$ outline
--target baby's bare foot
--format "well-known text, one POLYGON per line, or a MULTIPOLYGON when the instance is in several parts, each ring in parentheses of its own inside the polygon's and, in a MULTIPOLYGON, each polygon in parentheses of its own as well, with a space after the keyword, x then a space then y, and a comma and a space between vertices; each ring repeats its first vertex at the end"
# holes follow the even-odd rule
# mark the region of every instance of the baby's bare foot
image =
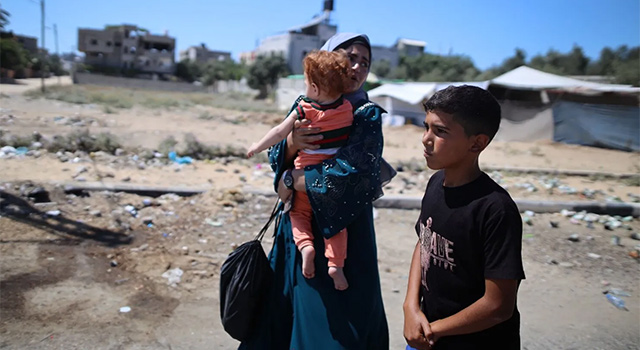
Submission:
POLYGON ((302 260, 302 268, 303 276, 308 279, 315 277, 315 267, 314 262, 315 254, 315 250, 313 246, 310 245, 305 247, 301 250, 302 260))
POLYGON ((333 280, 335 289, 340 290, 346 290, 349 286, 346 278, 343 271, 343 268, 339 267, 329 267, 328 273, 329 275, 333 280))

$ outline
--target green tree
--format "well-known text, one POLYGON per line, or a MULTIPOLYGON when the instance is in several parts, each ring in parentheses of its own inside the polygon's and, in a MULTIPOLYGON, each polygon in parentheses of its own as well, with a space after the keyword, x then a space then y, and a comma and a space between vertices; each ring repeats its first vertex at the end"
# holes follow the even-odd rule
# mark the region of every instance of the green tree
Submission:
POLYGON ((538 55, 532 58, 530 62, 530 67, 554 74, 567 75, 582 75, 587 74, 587 69, 590 59, 586 57, 582 48, 578 45, 574 45, 571 51, 566 54, 561 53, 553 49, 549 50, 546 55, 538 55))
POLYGON ((592 75, 597 75, 610 76, 614 75, 614 64, 616 60, 616 56, 613 50, 608 47, 606 47, 601 50, 600 54, 599 59, 593 62, 588 66, 587 70, 587 74, 592 75))
POLYGON ((61 58, 56 54, 53 55, 49 56, 47 59, 47 66, 49 67, 49 71, 56 76, 68 75, 68 72, 63 69, 61 58))
POLYGON ((614 50, 608 47, 603 48, 600 53, 599 59, 591 63, 587 69, 587 73, 593 75, 601 75, 613 77, 616 83, 623 84, 630 84, 636 86, 640 86, 640 46, 630 48, 625 45, 623 45, 614 50))
POLYGON ((26 51, 19 42, 12 38, 5 38, 0 40, 0 67, 11 70, 19 70, 27 67, 28 61, 28 56, 26 51))
POLYGON ((640 86, 640 47, 628 48, 625 44, 614 51, 616 58, 613 64, 613 69, 616 83, 623 84, 631 84, 635 86, 640 86))
POLYGON ((202 69, 199 65, 188 60, 183 60, 176 65, 176 76, 181 79, 190 83, 195 81, 201 78, 202 74, 202 69))
POLYGON ((7 11, 3 9, 0 9, 0 30, 4 30, 4 29, 9 23, 8 17, 9 18, 10 17, 10 13, 7 11))
POLYGON ((537 55, 532 58, 529 65, 533 68, 550 73, 562 75, 567 74, 564 69, 562 61, 564 56, 558 51, 553 49, 549 49, 546 55, 537 55))
POLYGON ((516 48, 514 56, 505 59, 499 68, 499 74, 503 74, 526 64, 526 52, 520 48, 516 48))
POLYGON ((216 60, 208 62, 203 69, 202 80, 203 84, 208 85, 213 85, 216 81, 227 80, 240 80, 244 76, 246 72, 245 66, 243 64, 239 64, 230 59, 220 61, 216 60))
POLYGON ((398 68, 394 69, 391 74, 393 78, 417 81, 442 82, 463 81, 473 80, 479 74, 479 70, 475 66, 469 57, 462 55, 449 55, 445 56, 430 54, 421 54, 423 55, 412 57, 401 57, 398 68))
POLYGON ((389 61, 385 59, 381 59, 383 60, 374 61, 371 66, 371 70, 374 74, 380 78, 384 78, 388 77, 391 72, 391 65, 389 61))
POLYGON ((640 60, 636 58, 637 59, 632 59, 625 62, 617 61, 614 64, 615 78, 615 82, 619 84, 629 84, 635 86, 640 86, 640 60))
POLYGON ((403 65, 399 65, 391 70, 390 75, 389 73, 389 78, 395 79, 406 80, 408 79, 408 76, 407 67, 403 65))
POLYGON ((260 92, 257 98, 266 98, 273 87, 277 82, 278 78, 282 77, 287 75, 289 71, 286 62, 282 56, 278 55, 274 55, 272 56, 261 56, 257 58, 253 65, 249 68, 248 77, 248 84, 251 88, 259 90, 260 92))
POLYGON ((566 74, 571 75, 582 75, 586 74, 588 65, 590 60, 589 58, 585 56, 583 49, 579 46, 574 44, 572 50, 564 57, 562 62, 565 70, 566 74))

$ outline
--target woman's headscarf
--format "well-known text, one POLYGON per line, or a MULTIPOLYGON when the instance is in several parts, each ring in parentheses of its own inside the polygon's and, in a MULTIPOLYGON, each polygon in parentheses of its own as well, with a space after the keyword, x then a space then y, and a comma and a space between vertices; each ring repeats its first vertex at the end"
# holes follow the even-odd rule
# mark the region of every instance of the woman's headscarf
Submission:
MULTIPOLYGON (((366 47, 369 52, 369 58, 371 61, 371 45, 368 36, 364 34, 350 33, 338 33, 333 36, 322 46, 321 50, 330 51, 334 51, 340 49, 345 49, 351 45, 356 44, 360 44, 366 47)), ((363 99, 368 101, 368 96, 361 86, 354 92, 345 95, 343 96, 354 105, 363 99)))

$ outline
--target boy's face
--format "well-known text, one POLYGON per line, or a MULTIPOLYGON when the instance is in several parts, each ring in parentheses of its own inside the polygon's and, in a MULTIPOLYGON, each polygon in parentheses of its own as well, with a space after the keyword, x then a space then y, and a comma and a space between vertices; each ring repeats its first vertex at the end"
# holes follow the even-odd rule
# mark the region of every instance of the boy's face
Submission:
POLYGON ((424 154, 428 167, 433 170, 446 169, 455 169, 467 165, 466 160, 471 159, 470 156, 478 153, 473 152, 475 137, 471 137, 467 136, 462 125, 456 122, 451 114, 436 110, 427 113, 424 122, 425 130, 423 134, 422 141, 424 148, 424 154))

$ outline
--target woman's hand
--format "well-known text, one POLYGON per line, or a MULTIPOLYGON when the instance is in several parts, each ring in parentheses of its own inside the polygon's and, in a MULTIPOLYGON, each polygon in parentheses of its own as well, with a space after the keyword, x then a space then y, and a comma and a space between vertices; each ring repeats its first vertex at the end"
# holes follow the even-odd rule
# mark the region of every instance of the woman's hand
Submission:
POLYGON ((285 184, 284 183, 284 172, 278 183, 278 185, 277 192, 280 199, 283 203, 286 203, 291 197, 294 191, 288 188, 287 188, 285 184))
POLYGON ((404 336, 408 344, 412 347, 419 350, 430 349, 434 343, 433 336, 428 320, 422 311, 416 308, 412 308, 410 309, 405 309, 404 316, 404 336))
POLYGON ((307 119, 295 121, 293 131, 289 135, 287 142, 293 150, 297 151, 303 149, 310 149, 312 150, 317 149, 321 146, 312 143, 322 139, 324 136, 316 134, 320 132, 320 128, 316 127, 307 127, 311 122, 307 119))

